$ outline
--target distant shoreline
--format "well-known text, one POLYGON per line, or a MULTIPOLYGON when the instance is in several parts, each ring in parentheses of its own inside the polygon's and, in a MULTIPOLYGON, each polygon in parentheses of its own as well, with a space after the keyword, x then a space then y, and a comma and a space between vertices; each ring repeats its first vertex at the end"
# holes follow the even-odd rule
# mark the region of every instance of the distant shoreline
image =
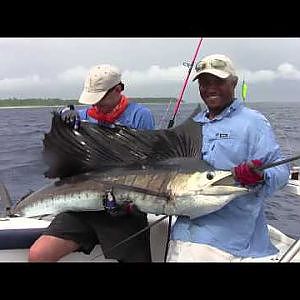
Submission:
MULTIPOLYGON (((29 105, 27 106, 0 106, 0 109, 15 109, 30 108, 38 108, 51 107, 56 108, 64 105, 52 105, 46 106, 48 105, 43 106, 37 105, 29 106, 29 105)), ((84 105, 75 105, 78 106, 86 106, 84 105)))
MULTIPOLYGON (((66 105, 36 105, 16 106, 18 105, 12 106, 0 106, 0 110, 3 109, 12 109, 37 108, 43 108, 50 107, 48 108, 54 107, 52 108, 62 107, 69 104, 64 104, 66 105)), ((136 102, 138 103, 146 105, 148 104, 155 105, 160 105, 167 104, 169 103, 163 102, 158 103, 148 102, 136 102)), ((89 105, 76 104, 75 107, 82 107, 89 106, 89 105)), ((196 104, 196 102, 190 102, 187 104, 196 104)))
MULTIPOLYGON (((38 98, 26 99, 21 99, 14 98, 10 99, 0 99, 0 109, 17 108, 31 108, 54 107, 63 107, 68 105, 83 106, 88 106, 86 105, 79 104, 77 99, 75 100, 73 99, 65 100, 54 98, 50 98, 42 99, 38 98)), ((129 97, 129 102, 135 102, 143 104, 156 104, 160 105, 163 104, 175 103, 177 98, 150 98, 152 97, 147 98, 129 97)))

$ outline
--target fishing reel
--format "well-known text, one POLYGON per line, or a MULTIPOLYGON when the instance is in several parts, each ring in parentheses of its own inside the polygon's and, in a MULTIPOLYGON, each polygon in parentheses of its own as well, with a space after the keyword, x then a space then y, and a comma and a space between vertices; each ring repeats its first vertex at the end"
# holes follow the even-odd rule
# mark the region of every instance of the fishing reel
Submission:
POLYGON ((124 201, 120 206, 116 201, 116 199, 112 189, 107 189, 109 190, 106 190, 102 200, 103 206, 105 211, 112 216, 120 216, 129 215, 136 211, 135 206, 129 201, 124 201))
POLYGON ((78 113, 75 109, 74 105, 71 104, 63 108, 58 109, 58 114, 59 112, 62 121, 69 127, 76 130, 79 130, 80 126, 80 118, 78 113))
POLYGON ((106 190, 104 195, 103 196, 103 206, 105 210, 106 211, 110 213, 111 212, 115 210, 118 206, 114 195, 112 189, 107 189, 109 190, 106 190))

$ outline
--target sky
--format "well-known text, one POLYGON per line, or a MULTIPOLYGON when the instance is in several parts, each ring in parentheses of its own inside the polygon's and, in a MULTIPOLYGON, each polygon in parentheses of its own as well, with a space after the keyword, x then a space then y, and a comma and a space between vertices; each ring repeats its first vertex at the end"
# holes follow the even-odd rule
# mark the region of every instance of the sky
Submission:
MULTIPOLYGON (((125 84, 124 94, 130 97, 169 97, 178 98, 188 72, 188 67, 184 66, 185 62, 191 63, 194 54, 199 41, 199 37, 191 38, 139 38, 0 38, 0 99, 17 98, 45 98, 78 99, 83 88, 85 78, 89 69, 93 66, 99 64, 111 64, 117 66, 122 72, 122 79, 125 84)), ((204 37, 197 57, 196 62, 208 54, 224 54, 230 57, 235 67, 240 80, 236 90, 236 96, 241 97, 241 83, 244 78, 248 86, 247 102, 261 102, 265 101, 282 102, 300 101, 300 38, 208 38, 204 37)), ((183 98, 185 102, 196 102, 200 101, 197 82, 192 82, 193 70, 189 79, 183 98)))

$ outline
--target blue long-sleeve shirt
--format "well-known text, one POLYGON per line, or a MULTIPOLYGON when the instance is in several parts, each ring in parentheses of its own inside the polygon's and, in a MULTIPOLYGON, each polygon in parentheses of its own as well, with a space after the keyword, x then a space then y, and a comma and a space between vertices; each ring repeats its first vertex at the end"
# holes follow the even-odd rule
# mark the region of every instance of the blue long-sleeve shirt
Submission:
MULTIPOLYGON (((270 241, 264 211, 264 202, 266 198, 282 187, 288 182, 289 174, 289 168, 286 164, 264 170, 264 183, 257 185, 253 191, 232 201, 221 209, 210 214, 192 219, 182 216, 178 217, 173 227, 171 238, 175 240, 180 240, 207 244, 219 248, 236 256, 247 257, 260 257, 274 254, 278 251, 270 241)), ((195 116, 194 120, 203 124, 203 140, 202 151, 203 159, 209 163, 217 169, 230 170, 235 166, 243 162, 258 159, 262 160, 263 164, 277 161, 282 159, 279 147, 276 141, 270 124, 262 114, 245 106, 242 101, 236 100, 212 121, 207 118, 207 111, 202 112, 195 116)))
MULTIPOLYGON (((130 102, 121 116, 116 120, 115 124, 116 124, 136 129, 154 129, 155 127, 154 118, 152 113, 150 109, 145 106, 138 103, 130 102)), ((90 117, 87 113, 87 108, 79 110, 78 111, 81 120, 84 120, 93 123, 97 123, 101 124, 102 123, 90 117)))

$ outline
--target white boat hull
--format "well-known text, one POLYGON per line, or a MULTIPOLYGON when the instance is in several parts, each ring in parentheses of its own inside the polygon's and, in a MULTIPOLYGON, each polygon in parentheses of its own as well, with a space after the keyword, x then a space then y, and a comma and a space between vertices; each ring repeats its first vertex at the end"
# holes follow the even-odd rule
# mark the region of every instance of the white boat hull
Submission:
POLYGON ((291 178, 285 188, 285 190, 288 190, 291 194, 300 195, 300 181, 298 180, 293 180, 291 178))
MULTIPOLYGON (((161 222, 153 226, 150 230, 152 262, 163 262, 167 237, 168 223, 168 219, 166 219, 161 222)), ((39 220, 31 218, 16 217, 14 218, 2 218, 0 221, 0 231, 11 230, 15 230, 45 228, 50 224, 50 221, 43 220, 39 220)), ((280 251, 277 256, 255 259, 246 259, 245 262, 278 262, 281 257, 292 244, 293 244, 294 240, 290 238, 275 228, 269 225, 270 235, 273 243, 280 251)), ((71 253, 60 260, 60 262, 117 262, 117 260, 111 259, 105 259, 100 245, 97 245, 89 255, 78 252, 71 253)), ((4 249, 0 250, 0 262, 27 262, 29 248, 25 248, 23 249, 4 249)), ((148 219, 150 224, 162 217, 149 214, 148 219)), ((293 258, 292 262, 300 262, 300 252, 293 258)), ((173 217, 173 222, 175 221, 175 217, 173 217)))

